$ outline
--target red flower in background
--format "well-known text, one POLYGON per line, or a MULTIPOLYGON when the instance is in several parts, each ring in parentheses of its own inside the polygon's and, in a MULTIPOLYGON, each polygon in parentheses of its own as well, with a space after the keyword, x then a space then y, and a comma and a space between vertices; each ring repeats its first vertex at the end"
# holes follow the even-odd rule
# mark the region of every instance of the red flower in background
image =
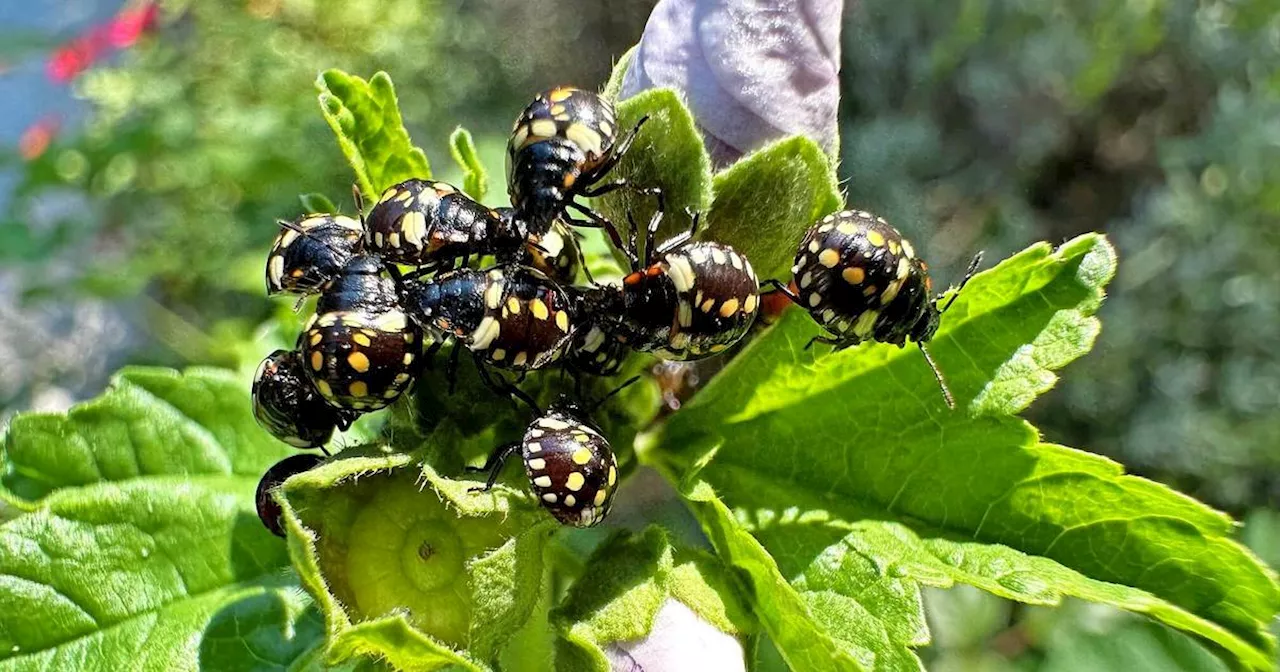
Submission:
POLYGON ((49 146, 60 127, 61 121, 56 115, 48 115, 38 120, 23 131, 18 144, 19 155, 26 161, 31 161, 43 155, 49 146))
POLYGON ((54 50, 47 64, 47 71, 49 78, 58 83, 68 83, 109 52, 130 47, 144 34, 154 28, 158 13, 158 5, 154 2, 147 2, 123 10, 110 20, 92 28, 54 50))

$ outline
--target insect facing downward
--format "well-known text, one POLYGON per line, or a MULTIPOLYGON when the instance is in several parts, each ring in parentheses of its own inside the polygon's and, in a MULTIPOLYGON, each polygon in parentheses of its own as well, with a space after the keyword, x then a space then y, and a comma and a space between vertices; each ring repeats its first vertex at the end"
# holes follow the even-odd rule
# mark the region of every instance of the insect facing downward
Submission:
POLYGON ((254 379, 251 392, 254 417, 260 425, 278 439, 296 448, 303 449, 321 447, 328 442, 336 428, 347 429, 355 418, 355 413, 336 408, 325 402, 307 379, 301 355, 297 351, 276 350, 261 362, 254 379))
MULTIPOLYGON (((883 219, 867 212, 847 210, 823 217, 808 230, 798 249, 793 269, 795 292, 793 299, 831 334, 816 340, 842 348, 871 340, 903 346, 908 339, 918 344, 939 381, 949 405, 954 403, 942 377, 924 346, 937 331, 941 315, 949 305, 939 308, 936 299, 931 296, 932 285, 925 262, 917 256, 910 242, 883 219)), ((981 253, 974 258, 960 287, 972 276, 981 258, 981 253)))
POLYGON ((612 184, 593 189, 625 154, 634 139, 640 124, 619 143, 613 106, 595 93, 570 87, 558 87, 539 94, 517 119, 508 142, 507 163, 508 190, 512 205, 528 223, 530 233, 537 234, 546 230, 568 206, 596 219, 598 215, 573 200, 579 196, 597 196, 616 187, 612 184))
POLYGON ((310 378, 316 389, 330 404, 346 409, 361 411, 375 410, 389 404, 410 386, 416 374, 421 343, 421 332, 400 307, 394 282, 382 275, 383 266, 374 256, 362 255, 352 259, 320 296, 316 312, 299 336, 298 347, 310 378))
POLYGON ((282 227, 271 248, 266 269, 267 292, 269 296, 287 292, 306 294, 319 292, 326 282, 332 279, 357 251, 362 231, 360 221, 342 215, 316 214, 303 217, 294 222, 279 222, 282 227))
POLYGON ((542 505, 562 524, 578 527, 590 527, 602 521, 609 511, 616 489, 618 474, 616 458, 608 441, 596 426, 587 419, 587 413, 572 404, 563 403, 553 406, 530 422, 521 442, 499 447, 480 470, 489 472, 489 477, 482 491, 491 488, 506 459, 518 450, 534 494, 542 505))

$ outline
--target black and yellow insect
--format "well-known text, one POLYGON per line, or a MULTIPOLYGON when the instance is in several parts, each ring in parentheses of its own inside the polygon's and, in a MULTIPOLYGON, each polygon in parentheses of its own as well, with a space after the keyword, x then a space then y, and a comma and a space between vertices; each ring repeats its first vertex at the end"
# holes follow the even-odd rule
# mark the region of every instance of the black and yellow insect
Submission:
POLYGON ((292 222, 279 221, 281 229, 270 250, 266 267, 266 282, 268 296, 283 293, 312 294, 320 291, 358 251, 361 242, 362 228, 360 222, 349 217, 333 214, 314 214, 302 217, 292 222))
POLYGON ((422 332, 400 307, 395 283, 383 274, 383 264, 373 256, 361 255, 353 258, 323 292, 318 300, 316 313, 305 326, 297 345, 310 379, 321 396, 332 405, 348 410, 369 411, 387 406, 410 386, 418 371, 422 332))
POLYGON ((655 247, 654 237, 663 215, 661 204, 647 228, 646 257, 643 261, 636 252, 634 238, 627 253, 631 269, 623 279, 621 288, 603 287, 586 290, 584 294, 585 311, 617 317, 604 331, 614 333, 635 350, 653 353, 665 359, 680 360, 700 359, 725 351, 743 337, 756 319, 759 306, 759 282, 749 260, 730 246, 718 242, 691 240, 699 218, 693 217, 693 228, 655 247))
POLYGON ((544 368, 556 361, 563 355, 572 331, 572 307, 568 294, 556 283, 532 268, 515 264, 508 264, 484 270, 462 268, 424 280, 406 279, 401 283, 402 300, 412 319, 440 340, 451 338, 471 351, 480 361, 500 368, 519 372, 544 368))
POLYGON ((616 115, 612 105, 595 93, 562 85, 538 94, 516 119, 508 144, 507 159, 508 192, 512 204, 534 235, 546 231, 569 207, 599 223, 602 217, 574 199, 600 195, 624 185, 623 181, 599 184, 629 150, 643 119, 619 142, 616 115))
MULTIPOLYGON (((954 401, 942 375, 932 360, 925 345, 938 330, 941 315, 950 305, 938 307, 938 298, 931 296, 932 284, 926 263, 918 257, 911 243, 882 218, 864 211, 846 210, 826 216, 812 225, 799 245, 793 266, 794 290, 772 283, 790 295, 830 334, 814 340, 843 348, 869 340, 904 346, 907 340, 917 343, 934 373, 949 405, 954 407, 954 401)), ((951 302, 975 271, 982 258, 980 253, 973 260, 967 273, 952 297, 951 302)))
POLYGON ((486 490, 492 487, 506 460, 518 451, 533 493, 541 504, 562 524, 578 527, 590 527, 602 521, 608 513, 617 488, 618 470, 616 458, 609 442, 590 420, 586 412, 571 403, 560 403, 539 414, 528 426, 521 441, 499 447, 478 471, 489 471, 488 481, 480 490, 486 490))
POLYGON ((340 409, 330 405, 321 397, 307 378, 303 358, 298 352, 279 349, 275 351, 262 361, 257 370, 251 390, 253 413, 258 423, 276 438, 298 449, 322 448, 329 440, 335 429, 347 429, 357 416, 357 412, 340 409))

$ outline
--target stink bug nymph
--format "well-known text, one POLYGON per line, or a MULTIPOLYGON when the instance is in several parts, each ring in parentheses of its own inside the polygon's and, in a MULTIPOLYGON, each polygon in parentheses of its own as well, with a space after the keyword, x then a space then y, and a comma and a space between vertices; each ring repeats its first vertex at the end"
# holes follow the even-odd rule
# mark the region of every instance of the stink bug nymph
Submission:
POLYGON ((331 214, 306 215, 293 222, 279 221, 281 228, 268 255, 266 270, 267 292, 269 296, 287 292, 306 294, 316 293, 335 276, 359 248, 362 230, 360 222, 349 217, 331 214))
POLYGON ((347 429, 359 414, 333 407, 323 400, 307 378, 302 357, 297 351, 276 350, 260 363, 251 390, 253 413, 258 423, 276 438, 298 449, 322 448, 328 442, 336 428, 347 429))
POLYGON ((360 255, 351 260, 320 296, 316 312, 300 334, 297 346, 302 355, 310 379, 321 396, 331 404, 343 409, 366 411, 378 409, 389 404, 410 386, 416 374, 421 344, 421 332, 400 307, 394 281, 382 275, 383 264, 372 255, 360 255))
POLYGON ((931 297, 932 285, 925 262, 917 256, 910 242, 882 218, 864 211, 845 210, 823 217, 808 230, 798 248, 793 269, 795 292, 775 281, 769 283, 804 308, 830 334, 813 340, 843 348, 871 340, 903 346, 908 339, 918 344, 940 386, 948 406, 954 407, 954 399, 925 345, 937 331, 941 316, 974 273, 981 259, 981 253, 974 257, 965 276, 945 306, 938 307, 939 297, 931 297))
POLYGON ((595 93, 570 87, 558 87, 539 94, 517 119, 509 139, 507 158, 508 189, 512 205, 528 223, 530 232, 536 235, 544 231, 569 207, 599 223, 602 219, 598 214, 575 200, 578 196, 592 197, 601 195, 624 185, 622 181, 598 184, 627 152, 644 120, 637 124, 626 137, 618 142, 615 112, 611 104, 595 93))
POLYGON ((590 418, 593 411, 619 391, 636 381, 638 376, 616 388, 588 410, 563 399, 545 411, 540 411, 531 399, 512 387, 514 393, 533 408, 537 417, 529 424, 521 441, 501 446, 492 453, 484 466, 467 470, 488 472, 486 484, 471 491, 484 491, 492 488, 506 460, 519 451, 533 493, 541 504, 562 524, 578 527, 590 527, 602 521, 608 513, 617 488, 618 470, 616 458, 609 442, 590 418))

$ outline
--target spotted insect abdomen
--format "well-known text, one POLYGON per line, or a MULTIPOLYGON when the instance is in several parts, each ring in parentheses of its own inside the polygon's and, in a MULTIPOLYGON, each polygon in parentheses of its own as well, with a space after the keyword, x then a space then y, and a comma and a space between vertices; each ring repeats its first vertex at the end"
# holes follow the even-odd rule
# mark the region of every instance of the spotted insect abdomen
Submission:
POLYGON ((559 359, 567 346, 572 327, 572 318, 569 299, 565 292, 550 280, 527 268, 513 265, 507 266, 502 278, 495 280, 502 292, 487 289, 485 298, 486 318, 494 320, 495 328, 491 338, 486 342, 473 341, 469 347, 477 351, 483 350, 490 362, 499 367, 515 370, 528 370, 542 368, 559 359))
POLYGON ((353 311, 335 311, 317 315, 300 336, 298 346, 316 389, 330 403, 343 408, 365 411, 384 407, 400 395, 412 382, 420 346, 420 332, 398 309, 380 313, 353 311))
POLYGON ((794 267, 795 283, 801 305, 808 310, 815 320, 841 338, 854 342, 870 339, 899 344, 904 342, 911 326, 924 311, 928 300, 928 278, 908 241, 882 219, 861 211, 843 211, 822 219, 808 231, 798 250, 794 267))
POLYGON ((676 293, 676 311, 667 344, 655 352, 661 356, 673 359, 691 359, 722 352, 742 338, 756 318, 759 300, 759 282, 747 258, 726 245, 708 241, 693 243, 668 255, 660 262, 676 293))
POLYGON ((484 246, 491 242, 489 232, 499 228, 500 213, 473 200, 448 183, 414 178, 386 189, 365 220, 365 244, 368 249, 376 252, 388 262, 418 265, 488 251, 484 246))
POLYGON ((522 442, 523 463, 534 492, 542 505, 564 524, 580 527, 592 526, 603 520, 608 513, 617 484, 617 462, 609 443, 598 431, 566 414, 553 411, 530 424, 522 442))

